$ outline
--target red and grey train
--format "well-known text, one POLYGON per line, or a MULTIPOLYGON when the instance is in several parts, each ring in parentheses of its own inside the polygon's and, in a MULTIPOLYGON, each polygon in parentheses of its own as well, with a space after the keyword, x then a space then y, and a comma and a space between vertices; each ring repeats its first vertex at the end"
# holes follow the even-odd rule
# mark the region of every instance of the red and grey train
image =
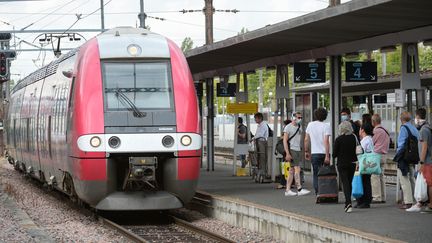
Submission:
POLYGON ((121 27, 107 31, 88 41, 80 47, 64 55, 20 81, 12 90, 6 124, 7 159, 18 169, 99 210, 160 210, 180 208, 193 197, 197 185, 202 142, 196 92, 188 65, 182 52, 171 40, 143 29, 121 27))

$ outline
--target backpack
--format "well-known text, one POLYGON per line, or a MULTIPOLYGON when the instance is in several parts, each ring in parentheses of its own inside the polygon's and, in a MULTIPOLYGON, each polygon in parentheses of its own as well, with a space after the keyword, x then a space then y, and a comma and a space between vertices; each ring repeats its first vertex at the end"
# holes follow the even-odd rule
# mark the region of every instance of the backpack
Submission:
POLYGON ((418 139, 414 136, 412 134, 410 130, 407 126, 403 125, 402 126, 403 128, 404 126, 408 133, 408 136, 405 142, 404 147, 404 153, 403 157, 405 161, 409 164, 417 164, 419 160, 420 161, 418 149, 418 139))
POLYGON ((273 131, 269 126, 267 123, 268 131, 268 137, 273 137, 273 131))

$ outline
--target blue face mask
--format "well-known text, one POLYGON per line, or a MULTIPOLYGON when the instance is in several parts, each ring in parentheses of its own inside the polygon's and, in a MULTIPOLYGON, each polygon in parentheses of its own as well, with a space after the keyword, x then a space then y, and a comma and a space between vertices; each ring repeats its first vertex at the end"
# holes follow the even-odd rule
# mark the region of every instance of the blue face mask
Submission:
POLYGON ((342 115, 341 117, 341 121, 348 121, 348 115, 342 115))

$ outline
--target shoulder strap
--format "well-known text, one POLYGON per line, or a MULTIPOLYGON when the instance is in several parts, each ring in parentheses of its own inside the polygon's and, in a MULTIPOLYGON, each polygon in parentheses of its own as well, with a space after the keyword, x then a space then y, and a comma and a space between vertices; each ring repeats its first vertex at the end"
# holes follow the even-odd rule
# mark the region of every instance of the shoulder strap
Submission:
POLYGON ((387 135, 390 136, 390 135, 386 129, 380 126, 380 127, 377 128, 384 130, 387 135))
POLYGON ((359 141, 357 137, 353 132, 352 134, 355 138, 356 142, 356 146, 361 144, 359 142, 359 141))
POLYGON ((293 140, 293 136, 294 138, 299 131, 300 129, 300 127, 299 125, 295 133, 294 132, 294 136, 293 134, 290 138, 289 136, 288 143, 292 138, 293 140))
POLYGON ((405 127, 408 133, 408 137, 412 137, 413 136, 409 128, 410 127, 405 126, 407 125, 402 125, 402 127, 405 127))

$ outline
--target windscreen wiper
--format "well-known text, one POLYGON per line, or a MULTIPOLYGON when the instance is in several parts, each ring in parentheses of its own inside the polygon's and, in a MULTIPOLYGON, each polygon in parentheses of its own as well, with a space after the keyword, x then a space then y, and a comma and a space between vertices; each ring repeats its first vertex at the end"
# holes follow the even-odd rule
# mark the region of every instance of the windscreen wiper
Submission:
POLYGON ((121 98, 121 100, 120 100, 123 105, 128 106, 129 106, 129 110, 133 111, 133 115, 136 117, 145 117, 146 115, 146 113, 145 112, 141 112, 131 100, 122 92, 118 89, 116 89, 115 92, 117 98, 121 98), (123 103, 122 101, 123 99, 123 103), (126 105, 125 104, 126 102, 126 105))

